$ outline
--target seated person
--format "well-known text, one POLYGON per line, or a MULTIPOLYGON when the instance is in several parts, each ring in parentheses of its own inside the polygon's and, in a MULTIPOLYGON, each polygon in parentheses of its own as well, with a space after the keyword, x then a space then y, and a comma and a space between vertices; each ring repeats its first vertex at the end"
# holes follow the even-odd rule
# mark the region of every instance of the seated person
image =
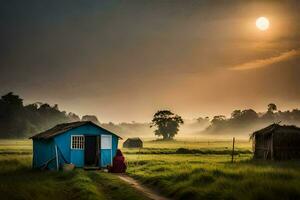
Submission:
POLYGON ((118 149, 116 155, 113 159, 113 166, 109 166, 108 171, 112 173, 125 173, 127 168, 127 166, 125 162, 125 159, 120 149, 118 149))

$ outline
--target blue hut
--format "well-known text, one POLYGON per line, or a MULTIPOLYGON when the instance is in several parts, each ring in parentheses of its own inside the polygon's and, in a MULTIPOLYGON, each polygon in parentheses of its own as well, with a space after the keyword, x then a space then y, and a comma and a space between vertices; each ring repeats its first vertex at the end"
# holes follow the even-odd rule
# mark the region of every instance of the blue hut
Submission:
POLYGON ((122 139, 119 136, 89 121, 80 121, 78 122, 66 123, 57 125, 50 129, 31 137, 33 141, 33 168, 39 168, 58 169, 66 163, 75 165, 75 167, 106 167, 112 164, 112 160, 116 153, 118 146, 118 139, 122 139))

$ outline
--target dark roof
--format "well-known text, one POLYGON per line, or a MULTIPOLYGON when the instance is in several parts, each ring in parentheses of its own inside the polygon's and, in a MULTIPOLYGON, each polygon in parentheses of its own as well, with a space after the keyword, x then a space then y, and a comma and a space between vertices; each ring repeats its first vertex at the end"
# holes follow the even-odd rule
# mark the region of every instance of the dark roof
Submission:
POLYGON ((278 123, 274 123, 264 128, 254 132, 251 136, 251 138, 255 137, 257 135, 262 135, 266 136, 280 129, 283 130, 292 130, 299 131, 300 134, 300 128, 293 125, 279 125, 278 123))
POLYGON ((142 142, 142 140, 138 137, 134 137, 136 138, 129 138, 124 142, 129 141, 138 141, 142 142))
POLYGON ((75 122, 59 124, 57 125, 52 128, 45 131, 37 134, 29 138, 32 139, 48 139, 58 135, 66 132, 72 129, 88 124, 95 126, 105 131, 116 136, 121 139, 122 139, 121 137, 105 129, 94 123, 90 121, 79 121, 75 122))

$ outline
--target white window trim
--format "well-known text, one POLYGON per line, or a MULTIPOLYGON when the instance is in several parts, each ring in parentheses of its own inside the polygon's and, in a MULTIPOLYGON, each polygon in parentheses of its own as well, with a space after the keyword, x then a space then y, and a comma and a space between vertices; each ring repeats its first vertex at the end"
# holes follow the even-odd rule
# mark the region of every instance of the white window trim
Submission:
POLYGON ((85 138, 84 135, 71 135, 71 149, 76 150, 84 150, 85 148, 85 144, 84 146, 85 142, 85 138), (76 137, 80 136, 78 137, 83 137, 83 148, 82 149, 78 148, 73 148, 73 137, 76 136, 74 137, 78 136, 76 137))

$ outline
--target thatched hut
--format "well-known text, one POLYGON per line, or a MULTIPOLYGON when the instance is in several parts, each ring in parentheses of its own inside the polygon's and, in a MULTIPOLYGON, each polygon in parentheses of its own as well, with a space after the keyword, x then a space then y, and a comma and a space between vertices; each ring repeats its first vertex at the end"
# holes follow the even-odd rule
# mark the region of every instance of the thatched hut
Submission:
POLYGON ((278 160, 295 159, 300 159, 300 128, 293 126, 282 125, 276 124, 272 124, 272 125, 257 131, 252 134, 251 138, 253 141, 254 159, 278 160))
POLYGON ((123 148, 141 148, 143 147, 143 143, 141 139, 137 137, 135 138, 128 138, 123 144, 123 148))

